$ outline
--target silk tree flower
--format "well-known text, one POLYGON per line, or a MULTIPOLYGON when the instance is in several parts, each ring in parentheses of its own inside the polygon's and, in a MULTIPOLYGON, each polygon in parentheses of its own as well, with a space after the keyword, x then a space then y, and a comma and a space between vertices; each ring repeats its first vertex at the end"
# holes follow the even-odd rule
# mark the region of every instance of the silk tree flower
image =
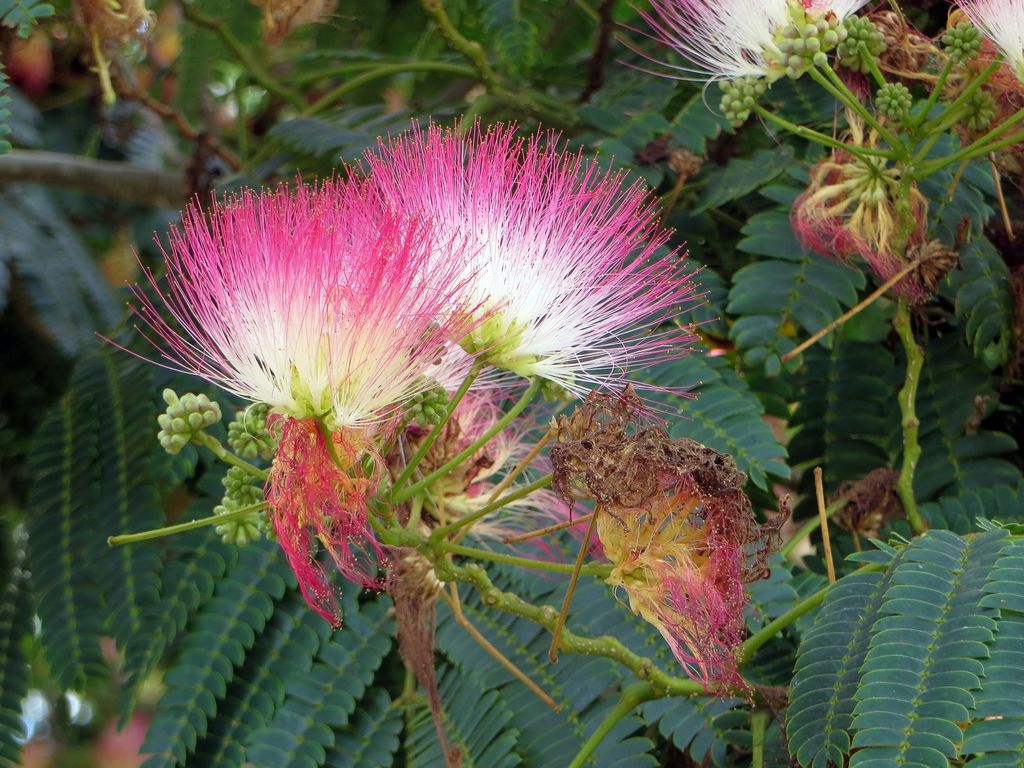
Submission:
POLYGON ((725 80, 747 77, 776 79, 787 73, 795 76, 804 65, 799 61, 834 47, 843 37, 842 21, 866 4, 867 0, 651 0, 651 10, 641 14, 651 29, 653 38, 669 47, 686 60, 684 65, 661 64, 669 69, 668 76, 690 80, 725 80), (789 42, 798 38, 804 40, 796 53, 789 42), (798 61, 790 61, 795 54, 798 61))
POLYGON ((319 186, 243 195, 213 207, 208 217, 196 204, 187 210, 181 228, 172 230, 167 262, 167 289, 158 302, 137 288, 138 312, 163 344, 166 366, 201 377, 246 400, 271 406, 270 428, 281 437, 265 489, 277 537, 310 605, 332 623, 341 621, 330 577, 315 554, 322 546, 345 578, 363 587, 379 587, 383 553, 373 534, 367 504, 376 491, 381 463, 374 440, 404 402, 432 385, 431 377, 450 378, 449 365, 465 367, 465 360, 445 352, 472 327, 466 314, 456 317, 447 310, 460 287, 461 272, 428 262, 435 248, 427 226, 389 213, 368 198, 362 186, 331 181, 319 186))
POLYGON ((580 396, 593 386, 616 385, 640 367, 684 354, 692 336, 683 329, 660 327, 693 292, 686 266, 675 252, 658 257, 670 234, 659 225, 656 205, 639 183, 627 184, 622 174, 608 173, 557 147, 555 135, 516 139, 514 126, 497 125, 485 131, 477 125, 466 131, 431 126, 379 144, 366 158, 371 183, 387 206, 398 206, 434 223, 440 234, 432 261, 438 270, 453 261, 445 240, 465 241, 461 305, 478 308, 473 314, 479 325, 463 341, 464 348, 500 368, 525 377, 540 376, 580 396))
POLYGON ((1024 81, 1024 6, 1017 0, 956 0, 956 4, 967 16, 971 21, 1001 52, 1019 80, 1024 81))

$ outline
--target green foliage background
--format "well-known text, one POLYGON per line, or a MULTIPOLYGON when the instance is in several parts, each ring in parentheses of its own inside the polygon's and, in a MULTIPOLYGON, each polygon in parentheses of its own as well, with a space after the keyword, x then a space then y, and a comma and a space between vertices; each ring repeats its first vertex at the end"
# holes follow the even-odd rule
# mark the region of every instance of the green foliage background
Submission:
MULTIPOLYGON (((666 216, 706 298, 681 319, 697 322, 702 339, 688 358, 638 374, 659 385, 691 387, 693 399, 665 398, 680 413, 671 430, 735 457, 759 506, 773 509, 776 494, 792 494, 800 523, 809 516, 810 467, 823 466, 828 491, 900 462, 902 447, 896 402, 905 362, 888 325, 893 306, 884 299, 791 364, 780 358, 875 288, 862 272, 803 251, 790 229, 789 210, 821 150, 752 122, 735 133, 707 105, 713 99, 691 84, 649 76, 626 45, 637 13, 627 2, 550 4, 536 0, 453 0, 444 7, 463 36, 478 43, 495 80, 482 88, 479 67, 439 33, 421 4, 398 0, 342 0, 325 23, 301 28, 277 48, 262 41, 257 11, 245 0, 208 0, 198 9, 231 30, 180 21, 181 51, 170 63, 145 70, 173 108, 241 160, 235 169, 132 101, 102 107, 71 6, 0 1, 5 38, 63 30, 49 96, 33 101, 0 79, 0 142, 184 172, 199 192, 330 173, 412 119, 517 120, 526 131, 541 123, 605 165, 638 174, 672 206, 666 216), (229 39, 251 52, 269 76, 308 96, 304 110, 282 103, 238 59, 229 39), (600 81, 589 75, 603 12, 614 18, 600 81), (682 182, 661 146, 701 157, 701 171, 682 182)), ((42 185, 9 183, 0 172, 0 444, 3 478, 0 488, 0 766, 17 766, 26 734, 21 703, 31 688, 55 704, 48 735, 66 748, 64 765, 88 764, 92 741, 104 719, 146 713, 146 768, 185 766, 438 766, 443 762, 426 701, 404 687, 388 596, 346 593, 346 627, 337 633, 308 610, 276 545, 227 546, 211 531, 111 550, 105 538, 211 514, 220 497, 222 468, 190 448, 175 458, 161 452, 153 436, 162 386, 220 394, 139 361, 94 336, 98 330, 133 346, 116 269, 132 240, 146 263, 159 261, 149 233, 163 231, 175 212, 42 185), (65 690, 93 701, 93 722, 77 723, 61 703, 65 690)), ((980 532, 977 520, 1024 520, 1024 486, 1015 434, 1020 428, 1021 260, 997 242, 994 189, 986 163, 974 162, 954 199, 935 206, 936 235, 951 244, 966 221, 959 263, 921 314, 926 360, 918 406, 923 450, 914 490, 933 531, 896 549, 883 544, 840 563, 840 580, 823 604, 760 649, 743 670, 748 680, 788 692, 788 707, 756 708, 744 699, 707 695, 649 701, 617 724, 588 764, 599 766, 752 765, 867 766, 1016 766, 1024 749, 1021 670, 1024 659, 1024 548, 1001 528, 980 532)), ((566 656, 555 666, 547 662, 548 633, 526 620, 495 612, 463 588, 465 613, 488 638, 560 704, 555 713, 491 658, 439 606, 437 658, 446 729, 468 767, 567 766, 634 678, 606 657, 566 656)), ((611 635, 664 671, 679 669, 662 639, 606 588, 589 582, 577 594, 568 625, 581 634, 611 635)), ((749 629, 760 629, 824 585, 820 547, 799 562, 777 559, 767 580, 750 585, 749 629)), ((779 83, 767 96, 779 114, 832 131, 835 107, 804 81, 779 83)), ((499 567, 490 570, 494 584, 538 603, 559 605, 564 581, 499 567)), ((836 529, 834 551, 849 554, 863 543, 836 529)), ((139 50, 124 50, 122 62, 147 67, 139 50)), ((909 535, 898 519, 882 535, 909 535)), ((917 21, 935 30, 938 11, 917 21)))

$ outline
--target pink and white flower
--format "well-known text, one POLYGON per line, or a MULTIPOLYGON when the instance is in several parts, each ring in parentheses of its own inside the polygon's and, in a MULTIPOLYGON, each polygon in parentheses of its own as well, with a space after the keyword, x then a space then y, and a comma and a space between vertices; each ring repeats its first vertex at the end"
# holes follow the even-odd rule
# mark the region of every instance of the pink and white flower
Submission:
POLYGON ((780 35, 787 26, 805 23, 811 19, 832 17, 840 21, 856 12, 868 0, 651 0, 651 10, 641 14, 652 30, 654 38, 677 52, 687 63, 676 65, 658 62, 669 70, 666 74, 684 80, 719 80, 746 77, 765 77, 776 79, 785 73, 786 56, 778 46, 780 35))
POLYGON ((464 367, 466 360, 444 352, 472 326, 465 315, 457 316, 448 311, 469 275, 452 259, 449 266, 431 261, 438 248, 458 254, 458 247, 450 237, 439 244, 427 225, 380 209, 369 201, 362 185, 329 180, 320 186, 242 195, 226 203, 214 205, 209 216, 195 203, 184 213, 182 227, 170 232, 170 251, 165 253, 168 283, 162 309, 137 288, 138 313, 166 345, 163 355, 169 367, 195 374, 246 400, 269 404, 275 412, 295 418, 323 418, 332 427, 366 425, 382 421, 401 403, 431 386, 430 378, 453 378, 449 366, 464 367))
POLYGON ((1024 82, 1024 5, 1018 0, 957 0, 956 4, 979 30, 999 49, 1018 78, 1024 82))
POLYGON ((579 395, 592 386, 618 385, 632 372, 648 364, 684 354, 691 337, 684 329, 660 327, 693 293, 687 267, 674 251, 658 257, 670 234, 659 225, 656 205, 639 183, 627 184, 622 174, 608 173, 557 147, 555 135, 517 139, 514 126, 497 125, 489 129, 445 129, 435 125, 380 144, 366 159, 371 183, 387 206, 399 206, 433 223, 438 232, 431 269, 443 271, 454 260, 446 241, 466 242, 460 258, 461 305, 472 308, 477 325, 462 345, 495 366, 525 377, 541 376, 579 395))

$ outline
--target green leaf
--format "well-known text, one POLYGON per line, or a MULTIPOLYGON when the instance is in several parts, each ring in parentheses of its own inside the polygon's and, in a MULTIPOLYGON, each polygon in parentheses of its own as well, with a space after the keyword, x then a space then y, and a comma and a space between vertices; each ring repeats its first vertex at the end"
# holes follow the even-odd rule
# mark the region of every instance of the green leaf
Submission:
MULTIPOLYGON (((791 229, 787 211, 777 208, 753 216, 743 228, 744 238, 737 247, 746 252, 771 257, 745 265, 734 275, 727 311, 737 316, 730 333, 749 366, 765 364, 768 374, 775 375, 781 370, 780 357, 796 346, 795 340, 798 327, 810 335, 824 327, 857 301, 857 293, 865 284, 864 276, 859 272, 812 255, 800 248, 791 229)), ((827 338, 819 343, 827 346, 832 342, 827 338)))
POLYGON ((103 505, 96 502, 101 479, 98 458, 98 426, 93 403, 80 394, 96 374, 95 357, 75 370, 70 391, 47 415, 33 441, 30 457, 32 484, 29 496, 30 567, 37 611, 42 627, 41 644, 54 678, 62 689, 83 689, 89 680, 106 678, 108 671, 99 646, 106 629, 102 587, 92 578, 92 566, 105 550, 103 505))
MULTIPOLYGON (((111 326, 119 319, 120 312, 111 289, 77 234, 46 188, 30 185, 8 185, 0 195, 0 206, 5 212, 0 219, 0 271, 5 267, 14 273, 37 318, 54 344, 70 358, 98 345, 95 333, 111 326)), ((0 311, 5 305, 8 297, 4 293, 0 298, 0 311)))
POLYGON ((783 172, 794 161, 787 153, 778 149, 761 149, 748 158, 739 157, 732 160, 723 168, 703 171, 702 177, 707 179, 707 184, 693 211, 699 213, 745 196, 773 179, 783 172))
POLYGON ((393 706, 387 692, 380 688, 374 688, 369 690, 359 705, 349 724, 336 733, 334 747, 327 753, 326 768, 393 768, 400 745, 399 736, 403 727, 402 711, 393 706))
POLYGON ((1006 264, 990 241, 983 236, 977 236, 960 250, 960 268, 950 272, 947 278, 950 287, 955 293, 955 306, 957 317, 961 320, 964 334, 976 357, 986 360, 988 368, 1007 363, 1012 340, 1013 299, 1011 294, 1009 273, 1006 264))
POLYGON ((245 743, 253 732, 267 725, 284 700, 287 681, 309 674, 314 658, 330 632, 330 627, 319 615, 312 611, 297 590, 291 590, 277 607, 265 631, 261 633, 231 683, 206 736, 196 748, 196 756, 204 765, 242 768, 246 764, 245 743))
MULTIPOLYGON (((157 495, 151 458, 153 454, 153 425, 157 416, 150 397, 154 389, 152 367, 112 348, 105 347, 94 356, 87 357, 79 366, 94 366, 95 372, 88 377, 88 388, 75 389, 73 396, 85 398, 95 408, 101 452, 99 502, 103 509, 96 517, 105 521, 100 535, 131 533, 158 528, 166 522, 163 507, 157 495)), ((96 581, 104 586, 107 631, 122 650, 131 638, 143 630, 145 613, 151 612, 160 601, 160 550, 157 542, 150 541, 127 546, 105 548, 93 567, 96 581)))
POLYGON ((810 630, 802 637, 795 669, 786 726, 791 754, 804 768, 824 768, 830 763, 842 766, 851 749, 854 696, 861 679, 860 668, 868 652, 873 624, 879 614, 889 581, 888 574, 852 574, 837 581, 830 591, 810 630))
POLYGON ((356 611, 354 603, 345 610, 345 627, 334 632, 322 645, 312 665, 303 673, 286 675, 283 679, 284 700, 266 725, 252 731, 245 742, 246 761, 264 768, 302 768, 324 765, 328 751, 336 742, 336 731, 345 727, 392 645, 393 622, 388 613, 390 605, 385 599, 377 599, 362 605, 356 611))
POLYGON ((496 56, 500 69, 514 76, 520 76, 529 72, 537 61, 539 53, 538 29, 531 19, 523 14, 520 0, 480 0, 483 26, 489 32, 490 42, 489 50, 496 56))
POLYGON ((676 114, 672 121, 671 133, 675 142, 701 156, 705 155, 707 141, 717 139, 723 130, 729 127, 729 121, 710 109, 703 93, 695 93, 676 114))
MULTIPOLYGON (((7 563, 0 561, 0 768, 16 768, 21 765, 21 754, 25 731, 21 703, 28 691, 30 676, 29 660, 23 650, 23 641, 32 635, 32 611, 27 574, 21 571, 15 562, 7 563)), ((7 548, 7 542, 0 540, 0 547, 7 548)), ((0 534, 6 535, 6 530, 0 528, 0 534)))
POLYGON ((293 577, 276 544, 260 541, 241 549, 237 565, 217 583, 214 595, 191 622, 176 659, 165 675, 166 690, 159 702, 141 751, 150 755, 145 768, 173 767, 185 763, 187 755, 195 749, 198 739, 206 734, 210 720, 214 717, 237 668, 242 666, 247 652, 274 612, 274 601, 283 595, 286 585, 293 577))
POLYGON ((832 487, 843 479, 854 480, 862 477, 872 470, 890 465, 890 446, 894 439, 899 419, 894 378, 896 364, 892 354, 883 345, 839 340, 830 351, 817 346, 806 353, 804 367, 799 375, 797 400, 800 404, 791 423, 797 430, 789 445, 793 464, 824 467, 826 480, 832 487))
POLYGON ((54 8, 51 4, 34 0, 0 0, 0 25, 16 29, 19 36, 24 38, 29 36, 32 26, 40 19, 54 15, 54 8))
POLYGON ((689 438, 732 457, 741 471, 745 472, 758 487, 767 489, 770 477, 786 479, 790 476, 786 462, 786 451, 764 418, 764 408, 745 380, 740 377, 725 358, 708 356, 703 350, 697 350, 686 357, 649 369, 644 378, 652 384, 677 390, 688 389, 694 397, 682 397, 671 393, 653 392, 650 396, 664 404, 672 415, 671 436, 689 438))
POLYGON ((856 694, 853 747, 857 750, 850 762, 851 768, 884 760, 896 764, 914 764, 944 768, 958 756, 958 745, 963 739, 961 723, 974 705, 973 691, 980 687, 981 659, 989 654, 985 644, 991 641, 998 613, 983 607, 986 580, 999 558, 1006 538, 1002 530, 978 535, 968 541, 946 531, 930 531, 908 547, 895 569, 881 609, 882 617, 875 624, 871 647, 861 669, 861 681, 856 694))
POLYGON ((943 496, 920 507, 921 514, 932 528, 943 528, 951 530, 962 535, 977 531, 977 520, 984 518, 1003 523, 1012 523, 1024 521, 1024 485, 999 485, 962 490, 958 495, 943 496))
MULTIPOLYGON (((439 689, 445 705, 444 718, 447 737, 453 746, 459 748, 464 768, 512 768, 523 763, 515 751, 518 733, 512 722, 513 716, 497 691, 482 689, 471 676, 459 675, 453 668, 439 676, 439 689)), ((432 768, 445 764, 429 708, 423 704, 410 719, 405 745, 406 763, 409 768, 432 768)))
POLYGON ((919 436, 922 452, 915 475, 915 495, 922 500, 955 493, 961 489, 1018 483, 1021 479, 1020 469, 1008 459, 1017 449, 1017 443, 1007 434, 978 429, 997 395, 991 375, 958 341, 955 335, 951 334, 933 341, 926 349, 916 408, 921 424, 919 436))

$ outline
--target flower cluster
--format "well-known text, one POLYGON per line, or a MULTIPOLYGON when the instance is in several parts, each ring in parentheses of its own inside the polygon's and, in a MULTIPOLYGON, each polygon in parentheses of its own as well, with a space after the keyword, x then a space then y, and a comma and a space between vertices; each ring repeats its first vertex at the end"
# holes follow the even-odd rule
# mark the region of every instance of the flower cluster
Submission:
MULTIPOLYGON (((136 290, 138 315, 147 323, 168 367, 198 376, 251 403, 228 437, 251 457, 274 452, 265 493, 274 530, 310 604, 330 621, 339 621, 337 597, 317 552, 322 551, 346 579, 367 589, 387 586, 387 553, 378 540, 369 506, 402 475, 403 463, 436 422, 445 425, 419 471, 460 452, 498 421, 498 404, 518 377, 547 381, 560 391, 582 395, 592 387, 617 386, 643 365, 683 354, 692 335, 665 321, 693 294, 687 269, 675 252, 659 255, 669 235, 659 224, 657 210, 643 189, 561 150, 554 135, 517 139, 513 128, 499 125, 491 130, 431 127, 382 144, 365 158, 365 177, 239 195, 206 211, 194 203, 170 236, 165 286, 136 290), (476 382, 455 413, 446 414, 443 394, 464 381, 476 382)), ((426 493, 432 523, 481 509, 497 485, 494 475, 523 456, 521 433, 508 430, 426 493)), ((411 502, 388 512, 408 518, 411 502)))

